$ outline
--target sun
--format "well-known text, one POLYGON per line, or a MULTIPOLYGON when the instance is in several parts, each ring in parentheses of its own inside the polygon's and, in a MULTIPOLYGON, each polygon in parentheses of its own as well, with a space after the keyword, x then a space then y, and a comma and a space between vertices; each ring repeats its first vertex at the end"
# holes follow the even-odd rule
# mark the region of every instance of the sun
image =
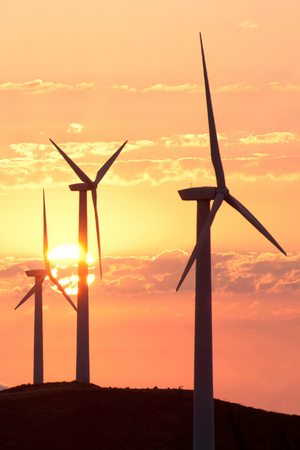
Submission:
MULTIPOLYGON (((68 295, 76 295, 78 291, 78 277, 77 272, 79 253, 79 247, 75 245, 63 245, 53 249, 48 255, 49 259, 55 266, 51 271, 52 275, 56 278, 63 287, 68 295)), ((88 285, 91 284, 95 277, 92 273, 88 277, 88 285)), ((87 261, 90 265, 93 261, 92 255, 87 254, 87 261)), ((60 293, 56 286, 51 286, 51 288, 60 293)))

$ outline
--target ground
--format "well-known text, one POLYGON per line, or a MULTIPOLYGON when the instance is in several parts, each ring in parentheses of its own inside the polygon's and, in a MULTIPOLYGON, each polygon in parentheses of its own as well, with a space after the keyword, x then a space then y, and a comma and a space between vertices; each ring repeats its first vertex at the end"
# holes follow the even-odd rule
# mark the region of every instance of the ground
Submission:
MULTIPOLYGON (((80 383, 75 382, 50 383, 34 385, 23 385, 0 392, 0 449, 45 450, 62 449, 83 450, 192 450, 192 409, 193 395, 192 391, 179 389, 128 389, 104 388, 91 384, 80 383)), ((215 400, 215 424, 216 450, 296 450, 300 448, 300 417, 269 412, 218 400, 215 400)))

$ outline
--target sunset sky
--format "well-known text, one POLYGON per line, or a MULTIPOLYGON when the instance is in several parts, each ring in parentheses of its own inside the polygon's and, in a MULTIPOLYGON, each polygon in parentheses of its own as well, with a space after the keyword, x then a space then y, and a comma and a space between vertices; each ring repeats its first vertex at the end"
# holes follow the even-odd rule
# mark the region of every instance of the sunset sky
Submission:
MULTIPOLYGON (((254 214, 287 252, 286 258, 232 208, 223 203, 212 228, 214 395, 218 398, 275 411, 300 414, 300 242, 298 238, 300 178, 300 121, 299 1, 235 0, 222 1, 136 0, 104 2, 69 0, 47 2, 14 0, 1 5, 0 93, 0 386, 33 382, 33 297, 14 312, 15 307, 32 285, 24 270, 42 268, 42 189, 45 187, 50 250, 62 245, 76 245, 78 237, 78 193, 69 191, 68 185, 79 181, 50 142, 50 137, 93 179, 101 166, 126 139, 127 145, 98 187, 98 205, 103 256, 103 281, 99 279, 96 239, 92 203, 89 195, 89 252, 94 259, 90 270, 96 277, 90 288, 91 382, 104 386, 193 388, 194 272, 189 275, 178 294, 175 289, 196 240, 195 221, 196 203, 181 201, 177 190, 191 187, 216 185, 209 149, 208 127, 198 32, 202 34, 221 154, 228 188, 232 194, 254 214)), ((75 374, 76 317, 69 304, 45 281, 44 286, 44 355, 45 381, 74 380, 75 374)))

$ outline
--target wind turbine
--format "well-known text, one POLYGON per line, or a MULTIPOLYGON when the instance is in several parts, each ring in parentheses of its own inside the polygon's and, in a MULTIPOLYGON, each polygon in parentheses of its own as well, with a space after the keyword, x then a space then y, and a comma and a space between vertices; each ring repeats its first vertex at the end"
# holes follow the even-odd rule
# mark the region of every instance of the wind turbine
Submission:
POLYGON ((35 284, 23 298, 16 307, 15 310, 31 297, 32 294, 35 294, 35 305, 34 309, 35 313, 34 322, 34 370, 33 383, 43 383, 43 317, 42 310, 43 312, 42 297, 42 285, 46 277, 49 277, 51 281, 55 284, 76 311, 78 310, 64 289, 56 279, 52 275, 50 267, 50 262, 48 256, 48 246, 47 223, 46 218, 45 195, 43 190, 43 252, 45 263, 45 269, 28 270, 26 273, 28 277, 35 277, 35 284))
POLYGON ((100 169, 97 174, 94 182, 68 157, 66 153, 62 150, 50 139, 52 143, 81 180, 82 183, 69 185, 70 191, 79 191, 79 249, 78 272, 78 299, 77 306, 78 310, 77 317, 77 348, 76 371, 76 380, 89 383, 90 379, 89 346, 89 314, 88 291, 88 285, 87 281, 88 273, 87 253, 88 249, 87 236, 87 190, 91 191, 95 216, 97 239, 99 261, 100 275, 102 279, 101 250, 98 214, 97 209, 97 188, 99 183, 109 169, 124 147, 127 141, 116 151, 100 169))
POLYGON ((200 38, 207 107, 210 139, 211 157, 216 177, 217 187, 209 187, 191 188, 178 191, 182 200, 197 200, 197 242, 175 291, 179 289, 195 260, 196 260, 195 313, 194 385, 193 446, 193 450, 214 450, 213 391, 212 346, 211 290, 211 262, 210 239, 210 228, 217 212, 224 200, 241 214, 260 232, 284 254, 287 255, 282 248, 254 216, 236 199, 230 194, 225 182, 225 177, 221 160, 213 112, 201 34, 200 38), (210 200, 214 201, 210 211, 210 200))

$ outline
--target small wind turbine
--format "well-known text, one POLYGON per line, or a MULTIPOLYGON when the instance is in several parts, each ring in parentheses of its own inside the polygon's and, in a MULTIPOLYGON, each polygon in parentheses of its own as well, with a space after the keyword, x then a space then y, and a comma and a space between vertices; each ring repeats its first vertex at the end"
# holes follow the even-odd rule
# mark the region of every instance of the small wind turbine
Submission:
POLYGON ((216 177, 217 187, 205 187, 185 189, 178 192, 183 200, 197 200, 197 243, 190 257, 176 290, 179 289, 195 260, 196 264, 195 309, 194 394, 193 450, 214 450, 213 391, 212 348, 211 288, 211 264, 210 241, 210 228, 217 212, 224 200, 241 214, 259 231, 285 255, 284 251, 269 233, 251 213, 236 199, 230 193, 226 186, 224 173, 220 155, 211 99, 202 41, 200 33, 200 38, 208 115, 211 155, 216 177), (210 200, 214 200, 211 211, 210 209, 210 200))
POLYGON ((77 349, 76 372, 76 380, 89 383, 90 379, 89 344, 89 314, 88 291, 88 285, 87 281, 88 273, 87 253, 88 249, 87 236, 87 191, 91 190, 95 216, 98 250, 100 274, 102 279, 101 251, 100 240, 99 224, 97 208, 97 188, 99 183, 109 169, 124 147, 127 141, 116 151, 100 169, 97 174, 94 182, 68 157, 66 153, 62 150, 50 139, 52 143, 81 180, 82 183, 69 185, 70 191, 79 191, 79 250, 78 273, 78 299, 77 306, 78 310, 77 317, 77 349))
POLYGON ((27 277, 35 277, 35 284, 23 298, 16 307, 15 310, 31 297, 32 294, 35 294, 35 305, 34 309, 35 313, 34 322, 34 373, 33 380, 34 384, 39 383, 43 383, 43 317, 42 310, 43 312, 42 299, 42 285, 46 277, 49 277, 51 281, 55 284, 75 310, 77 311, 76 307, 64 289, 56 279, 52 275, 50 267, 50 262, 48 256, 48 246, 47 223, 46 218, 45 195, 43 190, 43 252, 45 263, 45 269, 30 270, 26 271, 27 277))

